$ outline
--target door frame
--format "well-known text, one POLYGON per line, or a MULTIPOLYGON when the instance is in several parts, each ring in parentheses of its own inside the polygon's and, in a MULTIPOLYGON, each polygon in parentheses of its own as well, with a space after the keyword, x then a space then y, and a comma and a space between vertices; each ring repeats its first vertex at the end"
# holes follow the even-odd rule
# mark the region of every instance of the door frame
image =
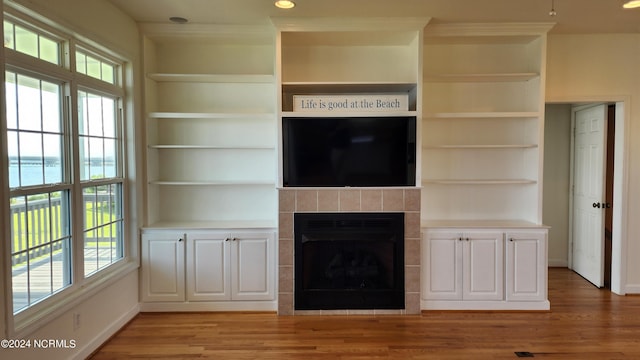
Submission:
MULTIPOLYGON (((628 205, 627 198, 629 183, 629 126, 630 122, 629 111, 630 98, 629 96, 612 97, 608 96, 598 96, 594 97, 581 97, 553 98, 546 99, 546 104, 560 104, 589 105, 599 103, 615 103, 615 115, 616 119, 615 126, 614 167, 613 192, 613 222, 612 245, 611 278, 611 292, 620 295, 625 295, 626 291, 627 273, 626 274, 627 262, 626 256, 628 245, 628 205)), ((572 253, 571 248, 572 244, 573 200, 571 195, 570 206, 568 264, 572 268, 572 253)), ((573 165, 573 131, 572 129, 571 142, 571 165, 573 165)), ((571 166, 570 173, 571 179, 573 179, 573 166, 571 166)))

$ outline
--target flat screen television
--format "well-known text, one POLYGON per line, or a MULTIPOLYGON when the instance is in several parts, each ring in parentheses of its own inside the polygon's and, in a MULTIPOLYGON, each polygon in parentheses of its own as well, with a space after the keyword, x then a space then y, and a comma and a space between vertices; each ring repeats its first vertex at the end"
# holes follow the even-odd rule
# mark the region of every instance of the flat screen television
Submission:
POLYGON ((405 116, 379 117, 283 117, 283 185, 291 187, 360 187, 415 186, 416 158, 416 116, 405 116))

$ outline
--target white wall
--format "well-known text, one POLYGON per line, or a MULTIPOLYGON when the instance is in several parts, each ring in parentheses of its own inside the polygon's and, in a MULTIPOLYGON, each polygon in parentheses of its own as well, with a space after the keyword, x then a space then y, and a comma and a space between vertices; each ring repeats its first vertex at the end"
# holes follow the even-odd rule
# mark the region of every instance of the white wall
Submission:
POLYGON ((548 258, 549 266, 567 267, 568 263, 569 209, 570 164, 571 118, 571 104, 551 104, 546 106, 545 112, 544 151, 543 207, 543 224, 550 226, 548 242, 548 258))
MULTIPOLYGON (((76 306, 51 318, 30 334, 20 334, 23 339, 49 339, 66 340, 70 346, 71 340, 75 340, 75 347, 67 349, 25 350, 12 350, 0 349, 0 359, 82 359, 86 357, 138 313, 138 272, 135 267, 131 270, 95 293, 87 293, 76 306), (80 314, 80 326, 74 328, 74 314, 80 314)), ((131 60, 130 69, 139 75, 140 63, 139 35, 136 23, 106 0, 8 0, 8 2, 22 5, 62 25, 69 30, 113 49, 131 60)), ((131 102, 126 105, 129 118, 136 119, 134 123, 128 125, 127 135, 132 141, 128 144, 127 155, 133 159, 128 170, 133 178, 128 185, 132 205, 126 213, 132 227, 127 235, 133 244, 130 250, 135 265, 138 261, 137 244, 137 220, 142 219, 141 210, 135 204, 143 204, 141 192, 142 181, 137 181, 136 174, 143 174, 138 170, 143 162, 141 152, 136 150, 136 128, 141 129, 139 111, 133 104, 139 104, 141 97, 141 86, 131 76, 127 81, 127 90, 131 96, 131 102)), ((1 326, 0 331, 0 338, 7 338, 9 330, 1 326)), ((0 267, 0 279, 7 278, 4 267, 0 267)), ((4 298, 0 298, 2 308, 4 308, 4 298)))
POLYGON ((636 261, 640 254, 640 223, 634 219, 640 212, 640 139, 640 85, 640 34, 584 34, 582 35, 550 35, 548 41, 548 52, 546 92, 547 102, 568 102, 614 100, 629 100, 625 107, 627 160, 627 193, 624 197, 627 217, 621 230, 627 246, 621 250, 626 264, 621 279, 621 284, 624 291, 630 293, 640 293, 640 262, 636 261))

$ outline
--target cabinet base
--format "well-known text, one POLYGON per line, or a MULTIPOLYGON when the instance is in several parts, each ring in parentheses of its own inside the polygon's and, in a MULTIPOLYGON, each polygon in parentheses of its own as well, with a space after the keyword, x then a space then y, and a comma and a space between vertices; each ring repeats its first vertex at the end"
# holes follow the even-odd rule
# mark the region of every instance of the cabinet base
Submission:
POLYGON ((203 312, 248 311, 273 312, 277 312, 277 301, 221 301, 219 302, 183 302, 179 303, 169 302, 140 303, 140 312, 203 312))
POLYGON ((513 301, 509 302, 505 301, 445 301, 421 300, 421 311, 428 311, 452 310, 463 311, 550 311, 550 303, 548 300, 542 301, 513 301))

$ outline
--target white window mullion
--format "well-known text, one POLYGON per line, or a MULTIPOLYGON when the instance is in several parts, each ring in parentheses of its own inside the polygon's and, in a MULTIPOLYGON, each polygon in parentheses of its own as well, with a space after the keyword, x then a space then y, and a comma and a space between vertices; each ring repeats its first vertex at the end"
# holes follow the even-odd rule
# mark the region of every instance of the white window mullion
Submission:
POLYGON ((68 100, 70 111, 65 115, 67 120, 66 122, 70 128, 69 136, 70 138, 70 154, 71 170, 71 179, 72 189, 71 194, 72 210, 72 227, 71 231, 72 239, 72 254, 73 264, 72 272, 73 284, 80 285, 84 278, 84 247, 83 224, 84 219, 83 208, 83 193, 81 185, 81 173, 83 166, 80 162, 81 157, 80 155, 81 147, 80 140, 78 136, 79 130, 78 120, 79 116, 77 110, 79 105, 77 92, 77 85, 72 82, 68 87, 68 100))

